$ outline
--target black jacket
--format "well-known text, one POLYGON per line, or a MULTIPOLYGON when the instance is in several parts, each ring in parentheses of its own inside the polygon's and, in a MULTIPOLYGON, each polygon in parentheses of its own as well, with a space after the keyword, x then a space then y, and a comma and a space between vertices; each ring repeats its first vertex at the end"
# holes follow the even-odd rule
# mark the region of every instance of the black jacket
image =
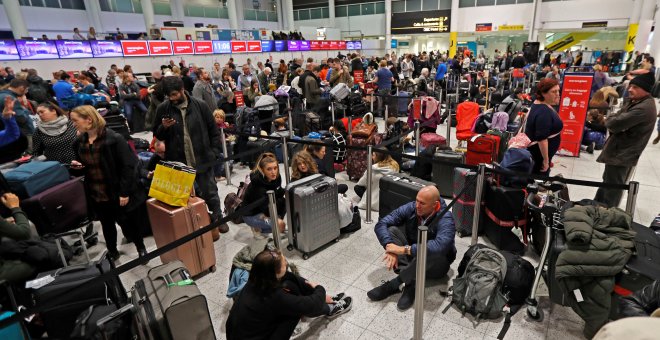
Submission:
POLYGON ((360 58, 355 58, 351 60, 351 75, 354 75, 353 71, 354 73, 357 69, 358 70, 364 71, 364 67, 362 62, 360 58))
POLYGON ((282 288, 278 288, 269 295, 261 296, 252 283, 248 282, 231 308, 226 324, 227 340, 286 339, 290 338, 301 316, 314 317, 323 315, 326 309, 325 297, 327 292, 320 284, 313 289, 305 287, 304 280, 288 272, 282 282, 282 288))
POLYGON ((512 61, 511 66, 515 68, 523 68, 526 66, 526 62, 524 57, 522 56, 516 56, 512 61))
MULTIPOLYGON (((186 94, 188 102, 186 117, 186 124, 194 150, 197 171, 204 172, 213 167, 221 152, 220 135, 211 111, 207 104, 197 99, 186 94)), ((167 100, 158 106, 154 123, 154 134, 157 139, 165 142, 166 146, 165 158, 169 161, 177 161, 187 164, 184 149, 184 135, 181 110, 169 100, 167 100), (162 126, 162 119, 166 114, 170 116, 178 122, 168 129, 162 126)))
POLYGON ((261 173, 258 171, 250 174, 250 183, 245 193, 242 205, 245 206, 258 201, 263 198, 266 199, 265 203, 260 204, 244 214, 247 216, 253 216, 262 213, 266 216, 270 217, 269 209, 267 202, 267 191, 271 190, 275 191, 277 210, 280 218, 286 215, 286 209, 284 195, 285 191, 281 186, 282 181, 280 175, 276 180, 268 182, 261 173))
POLYGON ((660 281, 654 281, 652 284, 648 285, 629 296, 621 298, 619 302, 619 314, 623 317, 650 316, 656 309, 660 308, 660 281))
MULTIPOLYGON (((133 153, 125 139, 120 135, 112 130, 106 128, 101 151, 101 168, 106 182, 107 194, 111 201, 118 202, 119 197, 129 197, 129 203, 122 209, 126 211, 131 211, 138 207, 146 201, 147 196, 145 191, 138 183, 138 174, 137 169, 138 161, 137 156, 133 153)), ((88 139, 87 134, 83 134, 74 142, 73 147, 75 151, 75 159, 80 161, 80 151, 81 146, 87 144, 88 139)), ((85 182, 85 186, 86 192, 90 190, 85 182)))

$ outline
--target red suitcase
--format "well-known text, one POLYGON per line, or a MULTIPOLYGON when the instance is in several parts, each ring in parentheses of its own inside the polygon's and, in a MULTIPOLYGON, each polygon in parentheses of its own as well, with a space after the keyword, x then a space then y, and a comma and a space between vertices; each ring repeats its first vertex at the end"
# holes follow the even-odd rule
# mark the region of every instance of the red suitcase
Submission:
POLYGON ((490 164, 498 160, 500 137, 495 135, 476 135, 469 140, 467 146, 466 164, 475 166, 481 163, 490 164))
MULTIPOLYGON (((186 207, 177 207, 171 206, 152 198, 147 201, 147 209, 155 241, 158 247, 163 246, 189 234, 210 224, 210 218, 205 201, 198 197, 191 197, 186 207)), ((193 277, 208 270, 212 272, 215 271, 216 261, 212 234, 209 232, 170 251, 160 256, 162 262, 167 263, 174 260, 181 260, 193 277)))

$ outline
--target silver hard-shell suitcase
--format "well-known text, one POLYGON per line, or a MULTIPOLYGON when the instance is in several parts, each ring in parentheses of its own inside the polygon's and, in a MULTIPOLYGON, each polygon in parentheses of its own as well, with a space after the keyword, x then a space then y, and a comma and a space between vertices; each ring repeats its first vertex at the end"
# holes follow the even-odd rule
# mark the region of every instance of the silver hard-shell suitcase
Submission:
POLYGON ((338 209, 338 200, 337 183, 335 179, 320 174, 316 174, 293 182, 288 184, 286 188, 287 221, 288 227, 289 250, 295 248, 303 252, 303 258, 307 259, 310 253, 331 242, 338 240, 340 233, 340 221, 338 209))

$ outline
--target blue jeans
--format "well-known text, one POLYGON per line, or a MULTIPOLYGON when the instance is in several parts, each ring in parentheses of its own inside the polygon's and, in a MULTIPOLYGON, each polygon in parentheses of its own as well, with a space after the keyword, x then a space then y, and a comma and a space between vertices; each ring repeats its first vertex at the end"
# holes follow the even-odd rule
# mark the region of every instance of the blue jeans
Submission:
POLYGON ((270 224, 270 218, 266 217, 263 213, 259 213, 259 214, 251 216, 243 216, 243 220, 249 227, 260 229, 262 233, 266 234, 272 232, 272 228, 270 224))
POLYGON ((657 123, 657 130, 660 134, 660 118, 657 123))
MULTIPOLYGON (((124 113, 128 122, 132 127, 136 125, 132 119, 133 115, 133 111, 134 107, 138 107, 136 108, 144 114, 148 111, 145 105, 142 101, 135 99, 130 100, 124 100, 124 113)), ((144 121, 136 126, 144 127, 144 121)), ((144 120, 144 116, 142 119, 144 120)))

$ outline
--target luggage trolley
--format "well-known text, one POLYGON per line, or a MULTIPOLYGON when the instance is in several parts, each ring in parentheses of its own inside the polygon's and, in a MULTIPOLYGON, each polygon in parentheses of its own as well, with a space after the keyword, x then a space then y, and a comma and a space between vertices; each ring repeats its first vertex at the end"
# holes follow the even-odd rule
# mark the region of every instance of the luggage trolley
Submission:
MULTIPOLYGON (((537 291, 542 276, 547 282, 551 279, 548 275, 548 271, 547 262, 549 250, 555 236, 554 231, 563 230, 563 224, 561 220, 561 213, 567 201, 559 197, 559 192, 567 186, 561 182, 551 182, 528 186, 529 193, 525 203, 528 208, 540 215, 540 224, 544 227, 545 231, 543 246, 538 266, 536 269, 535 277, 530 295, 527 299, 527 313, 529 317, 536 321, 540 322, 543 318, 543 312, 538 308, 537 291), (547 190, 547 194, 542 196, 537 194, 539 186, 547 190)), ((533 237, 539 234, 533 233, 533 237)), ((535 239, 534 243, 538 244, 535 239)))

